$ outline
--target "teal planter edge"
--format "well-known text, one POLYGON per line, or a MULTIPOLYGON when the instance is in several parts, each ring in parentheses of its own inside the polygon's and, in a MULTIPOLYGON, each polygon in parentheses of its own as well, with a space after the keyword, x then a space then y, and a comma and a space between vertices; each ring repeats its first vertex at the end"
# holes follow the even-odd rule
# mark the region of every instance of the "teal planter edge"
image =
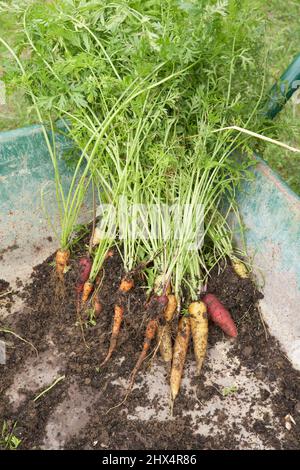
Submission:
MULTIPOLYGON (((43 132, 43 125, 39 124, 34 124, 36 125, 27 126, 17 129, 0 132, 0 144, 9 143, 20 138, 25 137, 29 137, 43 132)), ((264 159, 257 154, 254 154, 255 160, 259 163, 263 164, 268 170, 270 175, 274 177, 291 197, 295 197, 300 203, 300 196, 295 193, 282 178, 279 174, 270 167, 264 159)), ((73 143, 64 136, 63 136, 65 148, 71 148, 73 143)), ((59 121, 56 127, 63 130, 65 127, 63 122, 59 121)))

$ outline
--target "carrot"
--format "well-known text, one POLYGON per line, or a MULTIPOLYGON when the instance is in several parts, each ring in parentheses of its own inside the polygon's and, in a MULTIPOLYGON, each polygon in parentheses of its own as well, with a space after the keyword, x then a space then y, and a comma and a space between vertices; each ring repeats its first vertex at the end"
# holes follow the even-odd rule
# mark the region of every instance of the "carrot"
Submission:
MULTIPOLYGON (((124 313, 124 307, 117 303, 114 308, 114 317, 111 337, 109 349, 107 355, 103 361, 100 366, 105 365, 111 357, 116 347, 121 325, 123 319, 124 313)), ((134 283, 133 279, 125 276, 121 281, 119 288, 119 294, 124 294, 130 291, 134 287, 134 283)))
MULTIPOLYGON (((129 392, 130 391, 132 387, 137 373, 140 368, 142 363, 145 359, 150 348, 151 343, 155 336, 158 327, 158 323, 157 319, 153 318, 155 319, 150 319, 146 327, 145 337, 143 347, 135 366, 131 374, 131 377, 128 389, 129 392)), ((127 393, 128 396, 128 391, 127 393)))
POLYGON ((164 362, 169 363, 172 359, 172 342, 171 329, 170 324, 166 323, 165 325, 160 325, 158 326, 157 335, 157 342, 158 340, 160 354, 164 362))
POLYGON ((176 310, 177 305, 177 301, 175 295, 170 294, 168 297, 168 303, 165 309, 164 313, 164 317, 166 324, 158 326, 158 338, 160 350, 160 354, 165 362, 170 362, 172 359, 172 346, 171 327, 170 323, 171 323, 174 314, 176 310))
POLYGON ((103 306, 100 299, 100 290, 104 275, 104 271, 105 270, 101 269, 96 278, 95 283, 95 289, 93 299, 94 313, 96 317, 100 316, 101 312, 102 312, 103 306))
POLYGON ((175 400, 179 392, 180 387, 181 383, 184 365, 188 348, 190 336, 190 330, 191 330, 189 317, 183 315, 179 321, 178 330, 174 346, 171 373, 170 379, 171 395, 172 403, 175 400))
POLYGON ((64 250, 65 249, 59 249, 58 251, 57 249, 55 260, 56 268, 56 272, 58 275, 60 279, 62 279, 70 257, 70 252, 68 249, 64 250))
POLYGON ((80 272, 75 288, 77 295, 77 316, 80 324, 81 324, 80 307, 80 293, 83 291, 85 283, 88 281, 92 263, 89 257, 87 256, 85 257, 84 257, 79 260, 80 272))
POLYGON ((168 303, 168 296, 164 295, 152 295, 149 299, 145 304, 145 307, 147 310, 152 309, 153 311, 152 317, 156 316, 160 317, 162 312, 165 310, 168 303))
POLYGON ((83 304, 86 303, 93 289, 93 283, 88 280, 88 281, 85 282, 83 286, 82 301, 83 304))
POLYGON ((114 310, 114 316, 112 332, 111 336, 109 349, 107 355, 104 360, 101 364, 100 366, 103 366, 108 362, 112 355, 116 347, 121 325, 123 318, 124 313, 124 309, 123 307, 119 305, 115 305, 114 310))
POLYGON ((146 328, 145 337, 142 350, 139 356, 135 366, 131 373, 129 383, 124 399, 116 405, 109 409, 107 413, 116 408, 122 405, 127 399, 130 393, 133 386, 136 375, 141 365, 145 359, 150 348, 151 343, 155 336, 157 330, 158 324, 158 320, 155 318, 153 318, 148 321, 146 328))
POLYGON ((92 242, 91 240, 92 247, 93 247, 100 244, 101 238, 101 230, 97 227, 96 226, 92 235, 92 242))
POLYGON ((225 333, 232 337, 237 337, 237 330, 229 312, 216 297, 212 294, 206 294, 203 299, 203 300, 207 307, 209 315, 212 321, 218 325, 225 333))
POLYGON ((89 257, 87 256, 82 258, 79 261, 80 271, 79 278, 76 285, 76 289, 77 293, 78 293, 82 292, 85 282, 87 282, 88 281, 92 265, 92 263, 89 257))
POLYGON ((124 293, 128 292, 130 290, 134 287, 134 283, 133 279, 128 278, 124 277, 121 281, 119 288, 119 292, 120 291, 124 293))
POLYGON ((208 322, 207 311, 206 306, 204 302, 194 302, 189 305, 188 310, 190 314, 190 319, 194 350, 196 360, 197 368, 197 374, 199 374, 201 369, 206 352, 207 347, 208 329, 208 322))
POLYGON ((248 272, 245 266, 240 260, 235 260, 237 261, 232 261, 232 266, 237 275, 243 279, 245 279, 249 277, 248 272))
POLYGON ((168 297, 168 303, 165 310, 164 314, 166 322, 168 322, 172 321, 173 317, 177 307, 177 300, 175 295, 171 294, 170 294, 166 297, 168 297))
POLYGON ((112 250, 108 250, 108 252, 106 254, 105 259, 107 259, 113 257, 114 253, 115 252, 111 249, 112 250))
POLYGON ((94 309, 95 315, 96 317, 100 316, 100 315, 102 311, 102 304, 100 300, 99 293, 100 292, 96 292, 94 296, 93 303, 94 301, 94 309))
POLYGON ((77 295, 77 302, 76 300, 77 307, 77 311, 76 313, 78 322, 80 326, 83 341, 86 347, 88 348, 85 338, 83 326, 82 319, 80 312, 80 295, 82 291, 82 303, 86 302, 94 286, 88 281, 90 272, 92 266, 92 262, 87 255, 79 260, 80 271, 79 276, 75 288, 77 295))

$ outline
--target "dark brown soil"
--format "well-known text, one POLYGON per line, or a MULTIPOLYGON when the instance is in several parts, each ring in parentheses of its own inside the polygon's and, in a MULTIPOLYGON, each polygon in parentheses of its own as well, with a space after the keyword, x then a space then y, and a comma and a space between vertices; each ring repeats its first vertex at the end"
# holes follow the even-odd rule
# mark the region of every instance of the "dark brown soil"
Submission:
POLYGON ((0 279, 0 294, 3 294, 9 290, 9 283, 6 281, 2 279, 0 279))
MULTIPOLYGON (((1 366, 0 391, 0 420, 8 422, 11 426, 17 421, 16 433, 22 440, 20 449, 34 449, 42 446, 46 425, 57 405, 68 397, 69 387, 75 384, 97 400, 90 404, 88 424, 82 429, 77 437, 68 439, 63 448, 73 449, 239 449, 239 434, 233 427, 228 433, 225 415, 218 411, 219 435, 211 437, 193 433, 193 424, 190 417, 182 413, 187 410, 193 410, 196 403, 195 397, 180 394, 175 404, 173 420, 160 421, 153 418, 148 421, 131 420, 127 418, 147 397, 147 385, 133 390, 125 404, 107 413, 109 409, 121 401, 124 395, 113 381, 123 379, 127 381, 142 345, 147 313, 144 308, 145 297, 141 279, 137 279, 135 289, 128 294, 127 309, 117 352, 105 368, 99 370, 99 365, 105 356, 109 341, 113 308, 122 274, 120 257, 116 254, 105 262, 101 294, 103 310, 94 327, 86 321, 85 336, 89 349, 83 343, 80 329, 76 321, 76 298, 74 286, 78 276, 78 260, 82 250, 79 246, 73 254, 69 270, 65 276, 64 297, 58 291, 51 257, 33 270, 32 283, 23 290, 25 305, 22 311, 5 319, 5 327, 10 328, 35 346, 41 354, 49 350, 49 337, 62 358, 58 375, 65 375, 64 379, 38 401, 32 401, 43 389, 32 392, 25 391, 26 399, 15 412, 4 393, 12 384, 16 374, 28 358, 33 358, 35 353, 31 346, 8 334, 0 335, 10 346, 7 351, 8 360, 6 366, 1 366), (125 358, 121 364, 119 358, 125 358)), ((297 424, 280 440, 270 432, 272 424, 267 416, 254 422, 254 431, 267 446, 277 449, 295 449, 300 447, 300 374, 293 369, 274 338, 270 337, 262 322, 256 304, 261 295, 249 279, 239 279, 229 265, 222 273, 213 272, 207 291, 214 292, 230 311, 238 327, 239 335, 230 354, 239 358, 241 364, 263 381, 280 383, 280 390, 273 401, 273 413, 282 419, 283 429, 285 416, 290 412, 297 424)), ((197 397, 203 404, 218 392, 214 386, 203 386, 204 378, 209 366, 206 362, 201 376, 197 381, 197 397)), ((209 338, 209 348, 224 338, 223 333, 211 324, 209 338)), ((154 410, 160 410, 159 399, 150 403, 154 410)), ((262 402, 268 398, 269 392, 262 389, 261 398, 262 402)), ((143 375, 142 370, 135 381, 139 384, 143 375)), ((143 370, 150 364, 147 360, 143 370)))
POLYGON ((5 308, 9 313, 12 305, 13 296, 13 292, 10 285, 6 280, 0 279, 0 306, 5 308))

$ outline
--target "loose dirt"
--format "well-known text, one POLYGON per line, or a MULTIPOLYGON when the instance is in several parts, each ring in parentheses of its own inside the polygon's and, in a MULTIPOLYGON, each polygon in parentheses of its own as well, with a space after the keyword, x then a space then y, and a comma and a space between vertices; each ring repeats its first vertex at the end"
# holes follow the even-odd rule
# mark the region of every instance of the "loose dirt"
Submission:
MULTIPOLYGON (((11 428, 17 422, 14 432, 21 440, 20 449, 283 449, 296 449, 300 447, 300 373, 293 369, 275 339, 270 336, 256 305, 261 296, 250 279, 239 279, 230 266, 213 271, 207 290, 216 294, 230 311, 238 327, 238 339, 228 339, 215 325, 210 324, 208 353, 200 378, 195 378, 195 366, 191 346, 189 352, 181 391, 171 417, 170 410, 167 367, 156 354, 147 359, 137 377, 135 386, 125 403, 115 408, 124 398, 129 377, 142 345, 146 319, 143 279, 137 279, 135 289, 128 294, 127 310, 117 350, 106 367, 99 367, 107 351, 110 336, 113 308, 122 274, 121 261, 117 253, 105 263, 100 294, 103 306, 102 312, 95 325, 89 321, 87 312, 84 317, 85 347, 76 317, 76 298, 74 286, 78 275, 78 259, 83 252, 79 245, 72 254, 70 269, 65 276, 64 295, 56 287, 52 256, 33 270, 31 281, 19 294, 17 311, 1 320, 0 327, 9 329, 32 344, 23 341, 12 334, 0 332, 0 339, 6 343, 7 363, 0 366, 0 431, 5 420, 11 428), (39 399, 37 395, 49 388, 39 399), (290 421, 290 414, 296 424, 290 421), (58 378, 57 384, 50 388, 58 378), (38 350, 38 356, 32 346, 38 350)), ((1 289, 6 290, 8 286, 1 280, 1 289)), ((176 328, 177 317, 174 321, 174 332, 176 328)), ((16 310, 10 304, 7 309, 16 310)), ((4 444, 0 437, 0 449, 4 444)))

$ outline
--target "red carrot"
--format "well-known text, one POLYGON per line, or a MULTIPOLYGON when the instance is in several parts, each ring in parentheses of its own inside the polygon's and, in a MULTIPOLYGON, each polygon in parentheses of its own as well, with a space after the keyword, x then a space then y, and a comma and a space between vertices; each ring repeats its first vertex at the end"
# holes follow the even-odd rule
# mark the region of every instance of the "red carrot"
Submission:
POLYGON ((79 260, 80 271, 79 278, 76 285, 76 289, 77 293, 78 293, 82 292, 84 284, 89 278, 90 270, 91 272, 92 263, 89 257, 84 257, 79 260))
POLYGON ((225 333, 232 337, 237 337, 237 330, 235 325, 229 312, 216 297, 212 294, 206 294, 203 299, 204 302, 207 306, 208 312, 210 317, 212 321, 218 325, 225 333))

